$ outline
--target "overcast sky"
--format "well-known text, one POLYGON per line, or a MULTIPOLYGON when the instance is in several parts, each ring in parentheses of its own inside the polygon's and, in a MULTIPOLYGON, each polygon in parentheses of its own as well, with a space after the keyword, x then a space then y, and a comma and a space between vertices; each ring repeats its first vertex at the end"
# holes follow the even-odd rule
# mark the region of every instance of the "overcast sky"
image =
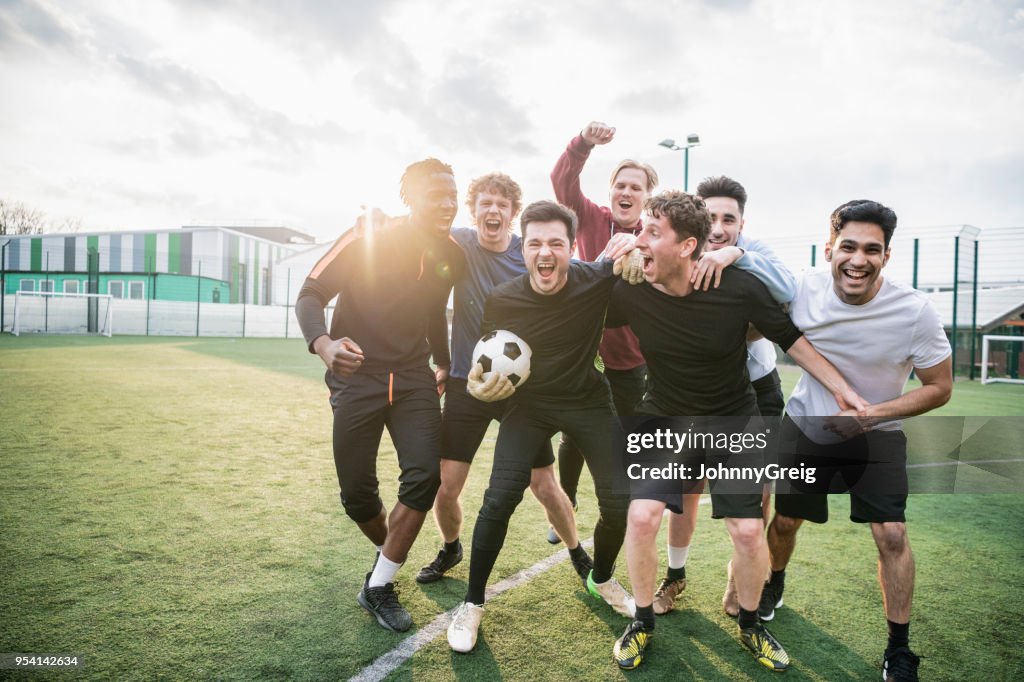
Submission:
MULTIPOLYGON (((618 127, 616 141, 595 151, 583 175, 584 191, 598 202, 607 200, 607 175, 620 158, 636 157, 656 165, 664 188, 683 185, 683 155, 656 146, 661 139, 699 133, 702 144, 690 152, 690 188, 705 175, 728 173, 749 189, 748 229, 765 236, 802 235, 824 231, 830 210, 849 198, 873 198, 893 206, 904 226, 968 223, 983 227, 1024 225, 1024 3, 993 0, 911 2, 783 0, 684 1, 530 0, 511 2, 386 0, 265 2, 192 0, 143 2, 0 0, 0 198, 27 203, 55 220, 80 218, 83 231, 171 228, 186 224, 285 224, 328 239, 349 225, 362 204, 399 212, 398 179, 407 163, 434 155, 452 164, 461 190, 478 174, 506 171, 523 185, 526 201, 552 196, 547 174, 568 140, 592 119, 618 127)), ((469 224, 464 208, 457 223, 469 224)))

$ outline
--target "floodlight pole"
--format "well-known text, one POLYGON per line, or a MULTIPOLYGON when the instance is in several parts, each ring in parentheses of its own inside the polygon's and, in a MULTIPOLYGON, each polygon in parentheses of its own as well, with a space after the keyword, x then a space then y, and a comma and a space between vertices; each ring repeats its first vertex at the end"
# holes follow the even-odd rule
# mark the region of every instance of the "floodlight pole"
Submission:
POLYGON ((685 144, 681 145, 677 144, 674 139, 668 138, 657 144, 673 151, 684 150, 684 192, 688 192, 688 182, 689 152, 690 148, 700 145, 700 140, 699 135, 691 133, 687 136, 685 144))
POLYGON ((0 248, 0 334, 4 332, 5 318, 6 282, 6 252, 11 240, 7 239, 0 248))

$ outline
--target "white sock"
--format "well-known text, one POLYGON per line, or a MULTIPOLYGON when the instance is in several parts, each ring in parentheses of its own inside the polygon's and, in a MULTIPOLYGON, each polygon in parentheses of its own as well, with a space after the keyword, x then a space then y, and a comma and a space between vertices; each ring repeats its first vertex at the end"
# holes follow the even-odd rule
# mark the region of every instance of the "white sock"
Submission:
POLYGON ((668 564, 670 569, 678 569, 684 567, 688 556, 689 546, 683 547, 676 547, 669 544, 667 548, 668 550, 668 564))
POLYGON ((393 562, 381 553, 376 565, 368 581, 368 587, 381 587, 389 583, 393 582, 394 577, 402 564, 393 562))

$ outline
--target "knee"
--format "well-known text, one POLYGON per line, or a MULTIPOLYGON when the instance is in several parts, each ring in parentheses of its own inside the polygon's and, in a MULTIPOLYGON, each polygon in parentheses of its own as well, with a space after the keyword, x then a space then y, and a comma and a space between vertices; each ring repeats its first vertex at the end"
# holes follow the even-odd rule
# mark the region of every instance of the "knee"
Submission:
POLYGON ((357 523, 367 523, 377 517, 383 511, 383 504, 376 490, 366 493, 348 492, 343 489, 340 496, 342 505, 347 516, 357 523))
POLYGON ((788 536, 795 534, 802 524, 802 519, 793 518, 776 513, 771 523, 771 528, 774 533, 779 535, 788 536))
POLYGON ((441 484, 440 471, 438 466, 432 467, 422 467, 405 469, 400 475, 400 481, 398 495, 398 500, 412 509, 419 511, 430 511, 441 484))
POLYGON ((495 519, 507 519, 511 517, 523 497, 524 487, 516 489, 490 487, 485 491, 483 503, 479 514, 480 518, 495 519))
POLYGON ((457 502, 461 493, 463 485, 459 485, 452 481, 447 481, 442 478, 436 495, 435 506, 448 506, 457 502))
POLYGON ((628 527, 630 534, 634 534, 641 537, 649 537, 654 536, 658 533, 662 516, 661 510, 655 505, 649 505, 633 504, 629 506, 628 517, 628 527))
POLYGON ((735 545, 749 551, 755 551, 764 542, 763 523, 760 519, 729 519, 729 531, 735 545))
POLYGON ((909 544, 905 523, 901 522, 872 523, 872 532, 881 556, 902 554, 907 548, 909 544))
POLYGON ((554 500, 555 496, 562 491, 555 478, 553 470, 550 466, 543 469, 534 470, 531 479, 530 488, 539 501, 545 504, 554 500))

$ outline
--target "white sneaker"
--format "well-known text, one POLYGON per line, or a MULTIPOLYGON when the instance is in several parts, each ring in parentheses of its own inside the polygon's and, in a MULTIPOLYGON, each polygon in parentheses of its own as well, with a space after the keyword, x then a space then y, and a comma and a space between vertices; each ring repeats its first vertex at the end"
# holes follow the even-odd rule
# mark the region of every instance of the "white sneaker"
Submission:
POLYGON ((474 648, 477 640, 478 631, 484 610, 483 606, 476 605, 468 602, 463 602, 456 610, 447 631, 447 638, 450 646, 455 652, 468 653, 474 648))
POLYGON ((588 591, 594 596, 604 600, 617 612, 631 618, 635 617, 636 608, 634 599, 629 594, 614 577, 603 583, 596 583, 593 579, 593 571, 588 575, 587 584, 588 591))

